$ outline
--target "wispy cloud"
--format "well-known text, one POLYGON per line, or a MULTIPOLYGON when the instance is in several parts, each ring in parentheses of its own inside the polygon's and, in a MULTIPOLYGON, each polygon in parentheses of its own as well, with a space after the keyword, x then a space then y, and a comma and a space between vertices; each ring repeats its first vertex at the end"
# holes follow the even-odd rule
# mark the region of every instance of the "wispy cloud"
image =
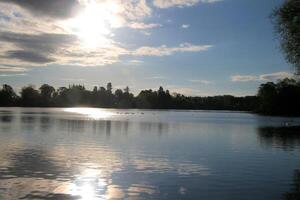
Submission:
POLYGON ((85 81, 85 79, 79 78, 63 78, 59 80, 66 81, 79 81, 80 82, 85 81))
POLYGON ((151 36, 153 34, 151 32, 147 31, 142 31, 140 32, 146 36, 151 36))
POLYGON ((237 75, 231 76, 231 81, 236 82, 241 82, 258 81, 275 81, 286 78, 292 78, 294 75, 292 73, 286 72, 276 72, 274 73, 267 74, 255 75, 237 75))
POLYGON ((259 80, 266 81, 278 80, 279 79, 290 78, 294 77, 292 76, 294 75, 288 72, 274 72, 276 73, 264 74, 263 74, 259 76, 259 80))
POLYGON ((56 63, 62 65, 97 66, 111 64, 119 61, 120 55, 151 56, 164 56, 171 55, 177 52, 196 52, 205 51, 211 48, 213 45, 195 45, 188 43, 181 44, 177 47, 168 47, 164 45, 157 47, 140 47, 136 49, 130 50, 120 47, 115 43, 113 42, 109 45, 102 46, 92 51, 80 48, 79 40, 75 35, 51 33, 52 34, 30 34, 6 32, 0 32, 0 41, 10 44, 6 49, 0 49, 0 54, 2 54, 2 58, 0 60, 4 63, 15 65, 21 65, 25 63, 31 66, 36 66, 47 65, 51 63, 56 63))
POLYGON ((23 76, 27 76, 27 74, 25 73, 19 73, 15 74, 0 74, 0 77, 10 77, 23 76))
POLYGON ((244 82, 253 81, 257 81, 258 79, 258 77, 254 75, 235 75, 231 76, 231 81, 236 82, 244 82))
POLYGON ((195 52, 206 51, 214 46, 210 45, 195 45, 188 43, 184 43, 182 44, 181 44, 177 47, 169 47, 165 45, 164 45, 157 47, 151 47, 149 46, 141 47, 135 50, 132 54, 138 56, 168 56, 178 52, 195 52))
MULTIPOLYGON (((127 27, 140 30, 144 35, 151 36, 150 29, 162 27, 162 24, 148 22, 153 13, 150 2, 146 0, 130 0, 126 1, 118 0, 97 0, 91 9, 87 9, 92 1, 84 0, 52 0, 48 2, 39 0, 0 0, 0 6, 1 16, 8 20, 0 20, 0 41, 1 45, 0 54, 0 65, 24 66, 29 67, 48 66, 52 64, 67 66, 69 65, 84 66, 99 66, 112 64, 120 61, 123 55, 132 56, 165 56, 172 55, 177 52, 198 52, 210 49, 213 45, 198 45, 187 43, 183 43, 178 46, 172 47, 166 45, 162 45, 155 47, 139 45, 134 49, 125 48, 126 44, 121 44, 115 41, 112 35, 114 30, 123 27, 127 27), (74 22, 83 13, 90 11, 92 14, 105 13, 102 20, 103 24, 107 25, 112 32, 101 39, 101 44, 90 49, 84 46, 84 42, 81 36, 78 32, 78 27, 73 27, 71 22, 74 22), (147 17, 147 23, 144 21, 147 17)), ((162 5, 162 7, 192 5, 198 2, 209 2, 202 0, 191 0, 187 1, 181 0, 165 0, 164 3, 157 0, 154 0, 154 5, 162 5)), ((86 21, 80 22, 76 21, 75 25, 82 23, 85 28, 86 21)), ((88 37, 95 34, 88 31, 88 37)), ((92 28, 87 24, 88 28, 92 28)), ((93 41, 89 43, 97 43, 93 41)))
POLYGON ((0 62, 14 65, 28 64, 30 66, 37 66, 46 65, 51 63, 55 63, 63 65, 77 65, 90 66, 110 64, 117 62, 119 60, 119 56, 128 53, 128 51, 120 47, 115 44, 111 44, 107 46, 100 47, 92 51, 80 48, 79 39, 75 35, 65 34, 27 34, 7 32, 0 32, 0 41, 11 45, 5 49, 1 49, 0 52, 2 55, 0 62))
POLYGON ((0 0, 0 2, 7 3, 11 3, 19 6, 25 9, 34 15, 41 17, 56 18, 68 18, 74 16, 81 8, 82 10, 82 5, 80 5, 79 1, 75 0, 53 0, 49 1, 31 0, 0 0))
POLYGON ((153 2, 154 6, 158 7, 159 8, 163 8, 178 7, 183 8, 181 7, 186 7, 193 6, 199 3, 213 3, 218 2, 223 0, 154 0, 153 2))
POLYGON ((145 63, 141 60, 137 60, 133 59, 135 60, 129 60, 128 62, 132 64, 138 64, 145 63))
POLYGON ((147 24, 139 22, 136 22, 129 24, 129 27, 135 29, 150 29, 159 27, 163 27, 161 26, 163 25, 154 23, 147 24))
POLYGON ((204 80, 200 80, 192 79, 194 80, 189 80, 189 82, 198 84, 202 84, 207 85, 215 83, 212 81, 204 80))
POLYGON ((186 29, 190 27, 190 25, 188 24, 182 24, 181 28, 182 27, 184 29, 186 29))
POLYGON ((28 69, 20 67, 16 67, 6 66, 0 66, 0 72, 23 72, 28 71, 28 69))
POLYGON ((188 96, 211 96, 215 95, 211 93, 207 93, 202 91, 198 89, 186 87, 182 87, 173 85, 174 86, 170 86, 166 87, 169 88, 172 93, 176 93, 181 94, 188 96))
POLYGON ((168 79, 166 77, 162 76, 152 76, 154 77, 149 77, 145 79, 158 80, 163 80, 168 79))

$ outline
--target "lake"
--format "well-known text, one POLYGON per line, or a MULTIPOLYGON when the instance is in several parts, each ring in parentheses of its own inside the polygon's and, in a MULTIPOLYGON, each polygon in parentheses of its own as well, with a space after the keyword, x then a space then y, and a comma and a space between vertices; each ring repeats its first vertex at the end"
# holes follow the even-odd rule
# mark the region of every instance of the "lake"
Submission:
POLYGON ((243 112, 201 111, 173 111, 100 109, 88 108, 0 108, 0 199, 163 199, 232 200, 256 200, 299 199, 300 193, 300 133, 299 128, 300 118, 265 117, 243 112))

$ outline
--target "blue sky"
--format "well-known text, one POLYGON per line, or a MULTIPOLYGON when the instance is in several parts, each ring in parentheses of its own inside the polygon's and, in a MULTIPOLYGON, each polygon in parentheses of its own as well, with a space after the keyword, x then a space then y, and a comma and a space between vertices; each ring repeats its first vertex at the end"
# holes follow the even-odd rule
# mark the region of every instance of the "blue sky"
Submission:
POLYGON ((0 43, 3 47, 0 51, 0 82, 10 84, 19 90, 23 85, 33 84, 38 86, 43 83, 47 83, 57 87, 74 83, 83 84, 88 88, 95 86, 105 86, 107 82, 112 82, 115 88, 123 88, 128 85, 135 94, 142 89, 151 88, 156 89, 161 85, 173 92, 178 92, 188 95, 199 95, 204 96, 211 95, 230 94, 239 96, 255 94, 258 86, 263 82, 270 81, 292 76, 292 67, 285 60, 279 48, 279 43, 274 32, 270 17, 272 10, 281 4, 284 0, 225 0, 221 1, 205 0, 113 0, 108 2, 101 0, 96 1, 86 0, 79 1, 73 0, 62 0, 60 7, 65 7, 67 14, 60 12, 60 8, 50 5, 43 5, 50 1, 35 1, 20 3, 16 0, 0 0, 0 43))

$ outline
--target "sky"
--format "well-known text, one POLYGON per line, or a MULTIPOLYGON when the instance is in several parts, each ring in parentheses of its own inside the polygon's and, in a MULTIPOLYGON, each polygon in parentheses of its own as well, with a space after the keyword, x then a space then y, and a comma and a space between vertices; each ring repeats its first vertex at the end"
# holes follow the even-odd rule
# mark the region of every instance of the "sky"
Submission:
POLYGON ((102 0, 53 0, 49 1, 33 0, 0 0, 0 84, 9 84, 19 91, 23 86, 31 84, 38 86, 45 83, 58 87, 73 84, 83 84, 90 89, 96 86, 105 86, 107 82, 112 82, 114 88, 124 88, 129 85, 131 92, 136 94, 142 89, 157 89, 161 86, 174 92, 195 96, 207 96, 228 94, 237 96, 254 95, 261 83, 293 76, 293 67, 285 61, 281 51, 279 41, 274 31, 270 16, 273 10, 282 4, 284 0, 102 0))

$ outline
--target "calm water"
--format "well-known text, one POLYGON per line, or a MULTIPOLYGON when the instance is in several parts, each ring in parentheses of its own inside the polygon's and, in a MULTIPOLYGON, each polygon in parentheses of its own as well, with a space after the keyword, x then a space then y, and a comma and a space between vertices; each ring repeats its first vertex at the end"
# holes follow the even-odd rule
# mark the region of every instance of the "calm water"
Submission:
POLYGON ((299 199, 300 194, 300 132, 298 128, 281 128, 285 125, 295 126, 300 125, 300 119, 286 118, 264 117, 246 113, 229 112, 120 110, 74 108, 64 109, 0 108, 0 199, 154 199, 241 200, 245 199, 254 200, 299 199))

